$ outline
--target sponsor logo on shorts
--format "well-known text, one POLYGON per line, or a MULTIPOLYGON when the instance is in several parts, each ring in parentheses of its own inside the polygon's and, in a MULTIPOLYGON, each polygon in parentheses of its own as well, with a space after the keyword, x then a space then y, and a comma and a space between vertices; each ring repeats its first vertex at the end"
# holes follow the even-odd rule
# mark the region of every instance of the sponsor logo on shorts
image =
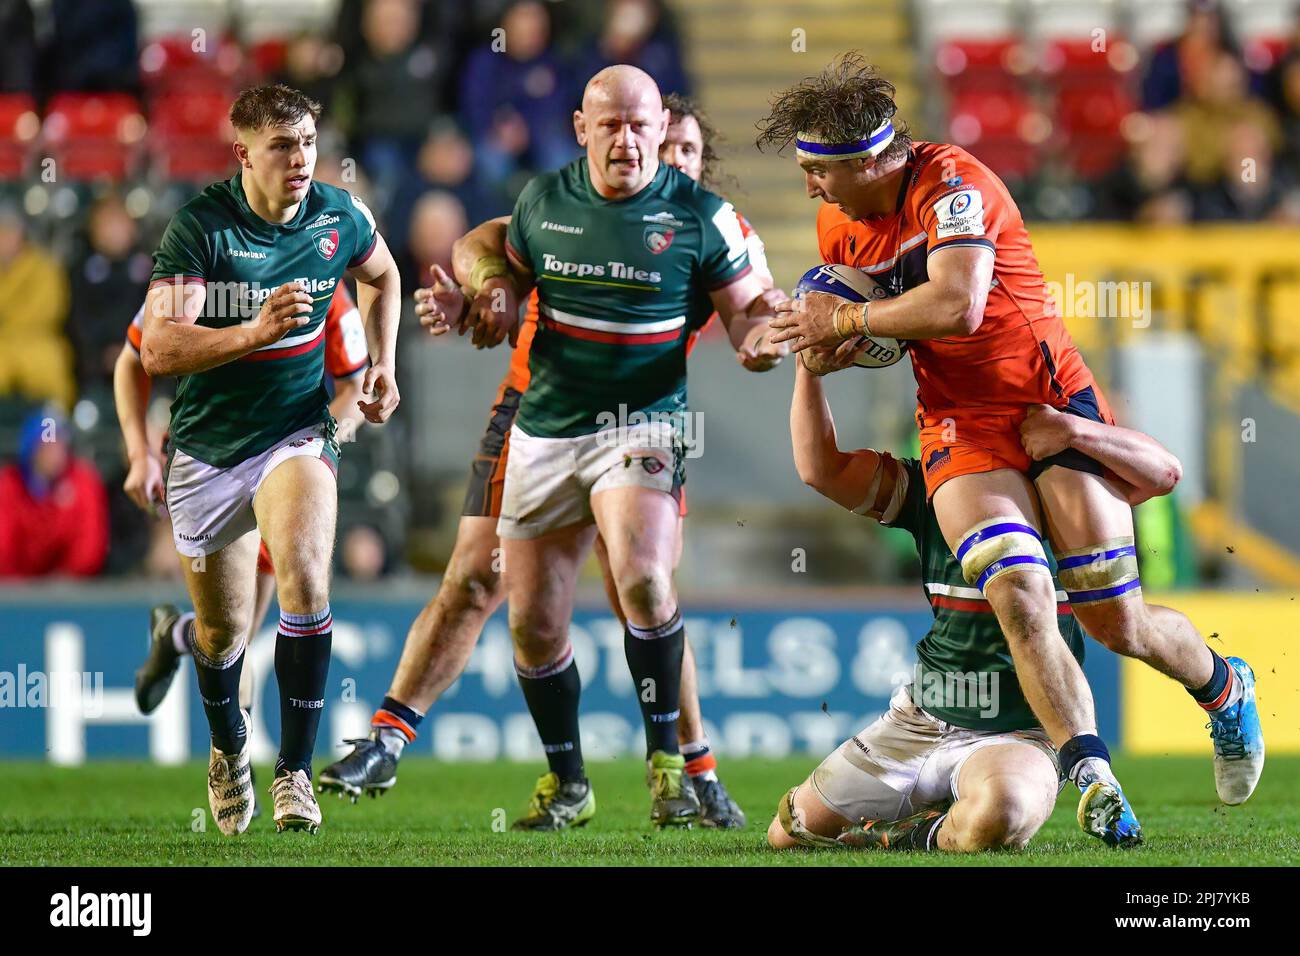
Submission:
POLYGON ((176 536, 182 540, 188 541, 201 542, 210 541, 213 536, 209 533, 204 533, 196 535, 190 535, 178 531, 176 536))
POLYGON ((317 251, 323 259, 330 261, 339 249, 338 229, 329 229, 323 232, 313 235, 313 242, 317 251))
POLYGON ((652 457, 645 457, 641 459, 642 468, 649 474, 652 475, 658 474, 664 470, 665 466, 659 459, 652 457))
POLYGON ((928 457, 925 464, 925 470, 928 473, 940 466, 947 463, 951 460, 951 449, 947 447, 934 450, 928 457))

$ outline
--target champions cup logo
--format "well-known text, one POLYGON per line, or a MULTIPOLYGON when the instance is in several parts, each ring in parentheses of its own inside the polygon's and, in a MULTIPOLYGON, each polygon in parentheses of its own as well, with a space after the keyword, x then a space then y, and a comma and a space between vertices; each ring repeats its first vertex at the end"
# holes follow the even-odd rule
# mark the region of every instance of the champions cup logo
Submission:
POLYGON ((313 239, 317 252, 327 261, 332 259, 338 249, 338 233, 336 229, 330 229, 313 235, 313 239))
POLYGON ((953 215, 960 215, 970 206, 971 200, 970 194, 966 193, 958 196, 953 202, 951 208, 953 215))
POLYGON ((675 231, 671 229, 666 229, 660 226, 649 226, 645 228, 644 241, 647 249, 653 254, 658 255, 669 248, 675 236, 675 231))

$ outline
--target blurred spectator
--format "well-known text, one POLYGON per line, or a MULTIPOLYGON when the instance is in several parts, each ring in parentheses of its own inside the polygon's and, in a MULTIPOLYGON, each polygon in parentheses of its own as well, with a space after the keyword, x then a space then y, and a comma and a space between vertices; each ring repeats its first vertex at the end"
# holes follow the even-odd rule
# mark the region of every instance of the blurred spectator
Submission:
POLYGON ((1224 157, 1224 165, 1219 181, 1198 195, 1196 205, 1196 218, 1202 220, 1276 221, 1297 223, 1297 200, 1294 190, 1295 179, 1292 174, 1277 170, 1266 131, 1249 120, 1242 120, 1231 128, 1224 157))
POLYGON ((19 394, 36 401, 52 400, 69 410, 75 393, 72 372, 71 350, 64 336, 69 296, 67 276, 56 258, 26 240, 24 219, 15 206, 0 203, 0 395, 19 394))
POLYGON ((1097 218, 1140 222, 1150 224, 1170 224, 1190 221, 1193 211, 1192 193, 1183 173, 1186 155, 1182 124, 1169 113, 1136 116, 1131 124, 1129 152, 1120 168, 1096 184, 1097 218))
POLYGON ((473 224, 510 212, 512 199, 504 191, 490 189, 477 167, 474 147, 452 120, 444 120, 435 124, 417 154, 417 173, 400 188, 388 213, 385 232, 392 237, 392 247, 396 253, 405 250, 412 212, 420 197, 432 190, 440 190, 453 194, 460 203, 469 222, 473 224))
POLYGON ((342 81, 349 107, 344 110, 354 145, 361 163, 374 183, 381 213, 386 209, 399 184, 413 173, 416 152, 439 108, 436 92, 440 72, 448 68, 444 58, 432 44, 420 39, 420 7, 415 0, 368 0, 362 10, 361 29, 362 46, 344 66, 342 81))
POLYGON ((412 209, 408 238, 405 247, 405 254, 399 257, 404 288, 432 286, 431 266, 438 264, 451 275, 452 244, 469 230, 471 224, 467 219, 464 207, 453 194, 435 189, 421 196, 412 209))
POLYGON ((111 382, 113 366, 123 343, 124 325, 122 317, 135 304, 143 301, 152 266, 151 256, 140 248, 136 221, 129 214, 121 198, 109 192, 94 203, 87 220, 85 238, 71 259, 71 309, 68 322, 68 331, 76 353, 78 383, 82 388, 111 382))
POLYGON ((109 535, 107 500, 104 487, 92 464, 75 457, 67 444, 68 425, 61 417, 45 412, 34 413, 23 423, 18 461, 0 471, 0 560, 0 578, 27 578, 63 575, 82 577, 96 575, 103 565, 108 551, 109 535))
POLYGON ((38 58, 33 15, 28 0, 0 0, 0 93, 36 93, 38 58))
POLYGON ((52 0, 50 5, 52 34, 45 46, 44 72, 49 92, 69 91, 90 92, 120 91, 139 92, 137 19, 135 5, 129 0, 52 0))
POLYGON ((666 22, 661 0, 612 0, 607 7, 603 30, 590 46, 578 72, 579 82, 584 82, 601 69, 614 64, 630 64, 643 69, 655 79, 661 91, 690 95, 690 84, 683 66, 679 39, 666 22))
POLYGON ((1279 62, 1272 76, 1273 104, 1280 119, 1282 130, 1282 143, 1280 161, 1291 168, 1300 168, 1300 46, 1296 46, 1286 53, 1279 62))
POLYGON ((1152 51, 1142 85, 1142 107, 1147 110, 1157 110, 1169 106, 1188 92, 1189 87, 1211 70, 1214 62, 1222 52, 1239 59, 1240 51, 1225 15, 1217 0, 1188 0, 1187 21, 1179 38, 1157 45, 1152 51))
POLYGON ((385 574, 388 564, 387 550, 383 537, 373 526, 365 524, 352 525, 344 534, 339 554, 343 572, 350 579, 362 581, 373 581, 385 574))
POLYGON ((344 63, 344 54, 340 46, 317 34, 304 32, 290 40, 285 51, 283 66, 268 82, 285 84, 304 93, 329 108, 337 80, 344 63))
POLYGON ((1267 148, 1271 151, 1280 145, 1281 137, 1277 120, 1266 103, 1250 95, 1245 69, 1237 59, 1228 53, 1219 53, 1204 71, 1195 75, 1186 93, 1172 109, 1182 126, 1186 145, 1186 176, 1195 187, 1213 185, 1220 177, 1228 150, 1231 131, 1239 121, 1247 121, 1265 132, 1267 148))
POLYGON ((580 95, 566 84, 567 72, 551 49, 550 12, 537 0, 519 0, 508 7, 501 20, 502 33, 470 55, 461 83, 460 112, 478 151, 480 165, 491 182, 502 183, 518 170, 542 171, 558 168, 578 155, 571 117, 580 95))

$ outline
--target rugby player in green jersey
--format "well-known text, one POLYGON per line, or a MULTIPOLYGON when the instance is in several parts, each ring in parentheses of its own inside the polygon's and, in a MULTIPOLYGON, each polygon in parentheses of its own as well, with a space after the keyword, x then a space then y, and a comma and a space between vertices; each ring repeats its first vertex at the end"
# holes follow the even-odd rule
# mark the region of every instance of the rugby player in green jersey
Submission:
MULTIPOLYGON (((818 375, 846 365, 801 358, 790 412, 795 463, 801 478, 821 494, 854 513, 909 531, 915 539, 935 623, 917 648, 918 661, 913 682, 896 690, 887 712, 828 756, 806 781, 783 795, 767 835, 772 847, 843 846, 891 849, 964 851, 1023 846, 1050 816, 1058 793, 1059 768, 1055 747, 1033 714, 1016 677, 1008 644, 989 602, 965 581, 960 565, 947 546, 925 488, 920 462, 868 449, 845 453, 837 447, 834 423, 818 375)), ((1115 426, 1078 419, 1076 436, 1063 413, 1044 405, 1030 414, 1020 434, 1027 453, 1038 460, 1079 444, 1115 473, 1134 503, 1171 491, 1182 471, 1178 460, 1148 435, 1115 426)), ((1135 818, 1109 795, 1091 788, 1080 800, 1078 818, 1085 831, 1114 846, 1133 846, 1143 839, 1135 818)), ((1059 629, 1075 659, 1082 661, 1084 635, 1056 581, 1059 629)))
POLYGON ((246 718, 238 706, 238 686, 253 612, 259 533, 276 567, 280 619, 274 667, 281 696, 281 744, 271 791, 277 829, 316 830, 322 818, 311 787, 311 758, 323 706, 332 630, 328 590, 337 511, 335 426, 324 385, 324 330, 328 305, 345 272, 355 278, 372 361, 363 381, 359 408, 370 422, 385 422, 399 403, 394 370, 400 295, 398 270, 364 203, 341 189, 312 181, 320 105, 295 90, 278 86, 244 90, 230 108, 239 172, 228 181, 214 183, 175 213, 156 253, 141 335, 141 361, 148 376, 179 375, 170 428, 171 452, 166 475, 166 503, 196 619, 187 634, 212 739, 208 777, 209 804, 220 831, 230 836, 246 829, 253 813, 246 718))
POLYGON ((737 351, 756 371, 773 367, 785 352, 766 341, 771 299, 752 270, 736 214, 729 204, 657 158, 670 118, 652 78, 636 68, 616 65, 591 78, 573 122, 586 156, 561 170, 536 177, 524 188, 513 211, 504 244, 456 279, 501 301, 502 307, 479 312, 475 344, 493 346, 517 331, 519 298, 537 285, 540 317, 529 360, 530 379, 512 429, 498 533, 502 539, 510 624, 520 682, 550 765, 522 827, 551 829, 585 823, 594 812, 594 799, 583 768, 578 722, 580 684, 567 634, 577 574, 598 530, 604 539, 620 605, 626 614, 625 649, 645 724, 652 821, 657 826, 691 824, 699 806, 684 790, 684 765, 675 733, 684 638, 673 577, 686 428, 686 344, 691 326, 717 310, 737 351))
MULTIPOLYGON (((509 446, 507 435, 517 412, 519 398, 528 386, 528 358, 538 319, 537 292, 532 292, 509 368, 490 409, 484 435, 470 466, 470 476, 453 551, 436 595, 412 623, 388 691, 372 717, 369 736, 350 740, 354 750, 319 773, 319 789, 357 800, 362 793, 380 795, 395 785, 400 757, 414 741, 433 704, 464 671, 487 621, 505 599, 497 531, 509 446)), ((747 819, 724 785, 706 733, 698 695, 695 661, 688 634, 684 643, 677 736, 691 786, 682 790, 689 797, 692 789, 700 802, 699 822, 702 827, 742 828, 747 819)), ((717 167, 713 128, 697 104, 678 94, 667 94, 663 101, 672 116, 659 158, 712 190, 717 167)), ((416 313, 432 335, 444 335, 454 327, 464 334, 472 307, 491 307, 490 297, 479 303, 471 289, 463 290, 434 265, 435 286, 415 290, 416 313)), ((460 271, 468 276, 478 258, 503 247, 509 215, 483 223, 456 242, 452 253, 460 271)), ((760 237, 741 215, 752 268, 767 289, 774 285, 760 237)), ((610 604, 622 627, 625 623, 601 538, 594 542, 610 604)), ((548 828, 552 819, 545 814, 526 817, 528 829, 548 828)), ((548 772, 537 789, 547 791, 558 782, 548 772)), ((740 363, 759 361, 757 356, 738 352, 740 363)), ((680 516, 676 554, 681 555, 681 520, 680 516)))

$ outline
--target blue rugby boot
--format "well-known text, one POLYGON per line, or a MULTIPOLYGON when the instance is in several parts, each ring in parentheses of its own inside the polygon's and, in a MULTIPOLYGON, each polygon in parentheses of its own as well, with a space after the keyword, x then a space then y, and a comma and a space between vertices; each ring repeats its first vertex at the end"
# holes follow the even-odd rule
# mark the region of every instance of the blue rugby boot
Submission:
POLYGON ((1131 848, 1142 844, 1143 839, 1141 826, 1121 789, 1104 780, 1096 780, 1089 785, 1082 795, 1077 812, 1078 823, 1085 832, 1100 839, 1108 846, 1122 848, 1131 848))
POLYGON ((1216 788, 1220 800, 1226 805, 1240 805, 1251 796, 1261 776, 1265 758, 1265 747, 1258 711, 1253 670, 1239 657, 1227 657, 1226 662, 1240 683, 1240 694, 1235 702, 1210 713, 1209 729, 1214 748, 1214 768, 1216 788))

